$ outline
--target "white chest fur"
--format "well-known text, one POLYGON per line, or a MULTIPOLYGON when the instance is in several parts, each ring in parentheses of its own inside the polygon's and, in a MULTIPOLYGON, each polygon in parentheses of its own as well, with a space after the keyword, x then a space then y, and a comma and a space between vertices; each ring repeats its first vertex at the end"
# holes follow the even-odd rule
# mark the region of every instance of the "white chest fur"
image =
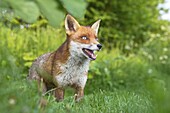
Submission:
POLYGON ((86 58, 82 55, 79 53, 76 52, 80 52, 79 48, 78 48, 74 45, 72 46, 71 44, 70 50, 70 54, 71 54, 66 63, 67 64, 62 65, 60 69, 61 69, 62 73, 58 75, 55 76, 55 80, 57 83, 58 87, 64 87, 70 85, 77 85, 82 87, 83 88, 84 88, 87 80, 87 72, 88 74, 90 60, 86 58))
POLYGON ((85 62, 77 61, 71 58, 70 58, 67 63, 66 65, 61 66, 62 73, 56 76, 55 79, 56 80, 59 87, 61 86, 62 87, 75 84, 79 86, 84 87, 86 83, 88 70, 89 68, 89 62, 85 62))

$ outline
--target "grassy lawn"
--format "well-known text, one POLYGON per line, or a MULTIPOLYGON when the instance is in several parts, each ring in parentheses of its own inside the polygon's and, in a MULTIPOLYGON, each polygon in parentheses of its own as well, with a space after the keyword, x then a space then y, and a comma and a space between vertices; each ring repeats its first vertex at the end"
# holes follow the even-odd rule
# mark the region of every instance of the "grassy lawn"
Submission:
POLYGON ((1 91, 0 97, 1 101, 1 107, 0 112, 5 113, 37 113, 42 112, 47 113, 53 113, 57 112, 61 113, 65 113, 69 112, 74 113, 105 113, 109 112, 114 113, 150 113, 153 111, 153 107, 150 96, 145 92, 141 93, 137 93, 132 91, 118 90, 114 92, 104 91, 97 92, 93 92, 90 94, 85 95, 84 99, 81 102, 77 103, 74 102, 74 96, 66 96, 64 101, 59 103, 55 101, 53 96, 49 95, 47 95, 43 98, 46 98, 48 102, 46 107, 44 108, 40 108, 39 103, 40 97, 37 92, 35 83, 30 84, 25 80, 19 79, 21 80, 12 81, 14 80, 10 80, 2 81, 7 82, 2 84, 0 89, 1 91))

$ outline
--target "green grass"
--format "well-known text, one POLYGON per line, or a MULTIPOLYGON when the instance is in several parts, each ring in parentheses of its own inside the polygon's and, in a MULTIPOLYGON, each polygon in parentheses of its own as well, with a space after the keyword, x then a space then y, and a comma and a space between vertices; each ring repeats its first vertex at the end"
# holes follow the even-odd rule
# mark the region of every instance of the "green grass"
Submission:
POLYGON ((74 96, 66 96, 64 101, 59 103, 55 101, 53 96, 51 95, 46 95, 45 97, 48 101, 46 108, 40 108, 39 105, 40 96, 38 94, 35 83, 30 84, 25 80, 21 80, 20 78, 20 81, 13 81, 7 80, 5 81, 9 83, 4 84, 4 86, 1 86, 1 92, 0 96, 1 102, 1 107, 0 112, 7 113, 35 113, 42 112, 47 113, 45 112, 51 113, 55 112, 66 113, 68 112, 73 113, 105 113, 107 112, 116 113, 120 112, 125 113, 151 113, 153 109, 152 103, 150 98, 146 92, 142 94, 140 93, 133 92, 122 90, 123 91, 110 92, 106 91, 94 92, 90 94, 85 95, 84 99, 80 102, 79 103, 75 103, 74 98, 74 96))
POLYGON ((64 102, 58 103, 57 103, 53 101, 48 105, 46 110, 48 111, 50 110, 54 112, 55 112, 56 108, 60 108, 56 111, 63 112, 82 113, 109 113, 107 112, 116 113, 120 112, 127 113, 137 113, 135 112, 141 113, 145 112, 146 113, 150 113, 152 110, 152 106, 151 102, 148 97, 144 96, 146 95, 137 94, 133 92, 120 91, 116 92, 106 92, 101 91, 100 93, 95 93, 95 92, 89 95, 86 95, 84 99, 84 100, 79 103, 75 103, 73 99, 73 97, 68 97, 64 102))
POLYGON ((120 49, 116 48, 111 50, 104 49, 98 53, 98 57, 96 61, 91 62, 88 79, 85 90, 85 97, 81 102, 77 103, 74 102, 74 95, 72 91, 68 90, 64 101, 59 103, 54 101, 54 97, 47 94, 44 98, 49 102, 45 108, 40 108, 39 103, 41 96, 38 92, 36 82, 28 82, 26 79, 29 67, 34 59, 38 56, 46 52, 55 50, 63 41, 65 36, 60 30, 56 30, 52 28, 42 29, 37 29, 37 31, 26 30, 24 29, 16 31, 17 30, 11 30, 7 28, 3 28, 0 33, 0 56, 0 113, 53 113, 57 112, 62 113, 62 112, 75 113, 169 113, 170 87, 169 81, 170 79, 170 73, 169 69, 170 65, 170 48, 169 44, 170 40, 162 41, 162 39, 156 39, 144 44, 143 48, 140 49, 138 53, 125 56, 120 49))

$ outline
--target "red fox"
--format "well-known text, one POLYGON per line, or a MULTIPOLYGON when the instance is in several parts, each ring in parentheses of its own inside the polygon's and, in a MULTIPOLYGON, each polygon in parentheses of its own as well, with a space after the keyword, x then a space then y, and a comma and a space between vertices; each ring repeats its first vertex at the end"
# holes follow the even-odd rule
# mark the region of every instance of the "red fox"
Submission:
POLYGON ((57 101, 62 101, 64 98, 64 90, 66 86, 69 86, 75 89, 75 100, 78 101, 82 99, 84 95, 84 88, 87 80, 87 76, 89 68, 89 64, 91 60, 95 60, 97 56, 94 53, 102 48, 102 45, 98 42, 98 38, 97 37, 100 21, 100 20, 96 21, 92 26, 81 26, 72 16, 68 14, 65 19, 66 40, 56 51, 49 53, 44 54, 35 60, 32 65, 29 71, 28 79, 34 79, 38 81, 38 87, 42 86, 42 89, 43 93, 51 89, 55 89, 54 91, 54 95, 57 101))

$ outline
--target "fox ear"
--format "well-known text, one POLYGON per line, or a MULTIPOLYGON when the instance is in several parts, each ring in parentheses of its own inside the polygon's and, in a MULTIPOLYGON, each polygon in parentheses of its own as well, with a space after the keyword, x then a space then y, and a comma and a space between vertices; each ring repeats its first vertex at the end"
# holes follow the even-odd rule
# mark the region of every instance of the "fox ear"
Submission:
POLYGON ((91 27, 95 32, 96 37, 97 36, 100 23, 101 20, 99 20, 95 22, 91 27))
POLYGON ((70 15, 68 14, 65 19, 65 25, 66 33, 69 34, 72 32, 74 32, 78 30, 80 26, 78 22, 70 15))

